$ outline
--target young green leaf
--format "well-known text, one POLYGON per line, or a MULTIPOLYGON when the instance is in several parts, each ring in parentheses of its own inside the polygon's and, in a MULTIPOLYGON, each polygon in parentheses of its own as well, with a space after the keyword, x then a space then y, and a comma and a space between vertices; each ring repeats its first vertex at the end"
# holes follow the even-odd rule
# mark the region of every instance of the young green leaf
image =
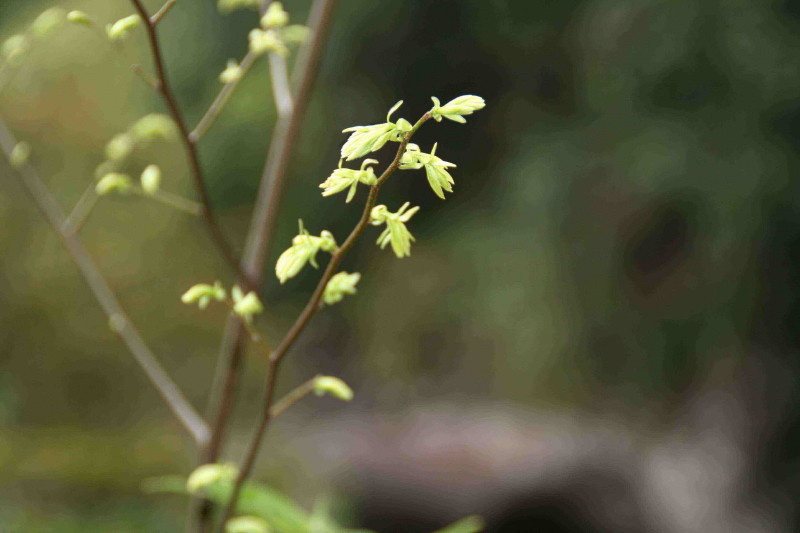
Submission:
POLYGON ((373 225, 381 225, 385 223, 386 227, 379 237, 377 243, 383 250, 387 244, 391 243, 392 249, 398 258, 401 258, 410 255, 411 242, 415 240, 413 236, 405 225, 410 219, 419 209, 419 207, 408 209, 411 203, 405 202, 396 213, 390 213, 385 205, 380 205, 376 206, 371 210, 370 217, 370 223, 373 225))

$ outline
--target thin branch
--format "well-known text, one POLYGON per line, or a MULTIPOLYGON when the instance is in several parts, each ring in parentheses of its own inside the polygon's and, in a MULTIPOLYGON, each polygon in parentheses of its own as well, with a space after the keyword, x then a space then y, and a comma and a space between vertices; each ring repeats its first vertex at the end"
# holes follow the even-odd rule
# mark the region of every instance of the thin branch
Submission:
POLYGON ((167 0, 163 6, 150 18, 150 23, 154 26, 158 24, 161 20, 174 6, 179 0, 167 0))
MULTIPOLYGON (((294 102, 291 113, 287 116, 280 116, 274 129, 264 170, 261 178, 257 201, 253 213, 243 260, 243 269, 257 290, 262 286, 265 259, 270 243, 288 165, 311 94, 312 87, 318 73, 319 60, 332 23, 336 0, 315 0, 308 25, 312 28, 313 38, 301 49, 295 68, 293 78, 297 81, 294 102)), ((226 324, 220 351, 218 366, 210 396, 208 412, 213 413, 212 434, 205 462, 215 462, 219 456, 227 422, 229 421, 242 363, 242 353, 245 333, 238 320, 230 317, 226 324)))
POLYGON ((286 117, 290 117, 294 106, 289 80, 288 69, 286 58, 272 51, 268 56, 270 67, 269 68, 274 98, 279 118, 286 117))
POLYGON ((273 419, 277 417, 315 390, 315 383, 319 375, 318 375, 305 382, 291 391, 278 401, 271 407, 271 413, 270 415, 273 419))
POLYGON ((257 59, 258 55, 249 50, 242 60, 239 66, 242 71, 241 76, 234 80, 224 85, 213 102, 204 115, 189 135, 190 140, 196 144, 207 132, 220 114, 223 108, 230 98, 236 88, 257 59))
POLYGON ((242 272, 237 258, 218 225, 213 211, 203 174, 196 145, 191 139, 190 134, 170 87, 155 26, 149 17, 146 10, 140 0, 130 0, 143 21, 147 35, 158 82, 158 90, 171 116, 178 128, 189 159, 191 174, 202 205, 202 216, 217 246, 225 259, 238 275, 244 285, 251 287, 250 279, 242 272))
POLYGON ((264 269, 265 260, 269 250, 277 218, 290 158, 299 135, 301 123, 310 99, 311 89, 318 73, 318 66, 322 50, 331 26, 336 0, 316 0, 311 14, 309 26, 315 28, 312 40, 300 52, 297 62, 295 82, 295 102, 292 113, 277 122, 270 145, 266 162, 261 181, 242 260, 245 273, 254 280, 258 281, 264 269))
POLYGON ((407 145, 413 135, 430 117, 429 113, 425 113, 405 136, 399 145, 395 157, 370 189, 361 217, 342 245, 333 254, 310 299, 290 329, 270 357, 262 417, 258 428, 249 448, 217 530, 220 533, 224 532, 227 521, 232 515, 236 507, 242 486, 252 471, 265 434, 273 415, 272 405, 274 397, 278 369, 283 359, 318 310, 326 287, 344 257, 364 231, 369 222, 371 209, 375 206, 379 189, 398 168, 407 145))
MULTIPOLYGON (((119 302, 78 236, 63 229, 66 221, 65 215, 32 166, 27 164, 18 169, 18 174, 25 188, 44 217, 61 238, 69 253, 101 307, 109 318, 109 323, 126 345, 143 371, 176 417, 192 436, 198 446, 203 446, 209 439, 209 428, 160 364, 122 308, 119 302)), ((16 141, 4 122, 0 119, 0 146, 8 158, 16 145, 16 141)))
POLYGON ((64 233, 78 233, 90 214, 98 199, 98 196, 95 189, 96 183, 91 183, 84 192, 65 221, 61 229, 64 233))
POLYGON ((202 208, 201 204, 164 190, 157 190, 152 193, 148 193, 139 187, 135 187, 134 191, 144 197, 154 200, 178 210, 194 216, 201 216, 202 212, 202 208))
MULTIPOLYGON (((274 96, 278 113, 278 119, 272 135, 248 234, 245 255, 241 266, 257 291, 262 283, 265 257, 269 247, 288 165, 311 94, 311 90, 318 73, 320 57, 332 24, 336 0, 315 0, 307 24, 312 30, 313 37, 300 49, 293 73, 295 95, 293 103, 286 81, 287 66, 285 61, 277 61, 270 54, 270 71, 274 96)), ((204 462, 215 462, 219 458, 227 426, 230 420, 243 363, 243 348, 246 334, 239 321, 231 316, 226 323, 208 403, 207 413, 213 420, 210 442, 204 458, 204 462)), ((202 532, 210 519, 211 504, 207 501, 196 507, 199 527, 202 532)), ((268 7, 269 1, 262 4, 262 13, 268 7)))

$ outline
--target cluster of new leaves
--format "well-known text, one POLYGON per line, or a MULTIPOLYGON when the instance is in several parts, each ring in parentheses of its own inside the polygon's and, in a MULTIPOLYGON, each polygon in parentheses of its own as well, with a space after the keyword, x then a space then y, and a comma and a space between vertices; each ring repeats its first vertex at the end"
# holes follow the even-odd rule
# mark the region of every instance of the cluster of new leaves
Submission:
MULTIPOLYGON (((277 261, 274 271, 281 285, 298 275, 307 264, 318 269, 317 256, 321 251, 334 257, 312 300, 311 313, 300 322, 300 330, 320 304, 333 305, 356 293, 362 274, 340 271, 334 274, 342 255, 368 224, 384 227, 376 242, 383 250, 388 244, 398 258, 409 256, 414 238, 407 225, 419 209, 406 202, 392 213, 386 205, 374 205, 379 186, 396 170, 424 170, 429 186, 440 199, 453 192, 454 180, 449 170, 457 166, 436 156, 437 144, 427 154, 409 140, 418 128, 429 119, 439 122, 444 118, 461 123, 466 122, 465 117, 484 107, 483 98, 467 94, 443 104, 433 96, 433 107, 414 124, 403 118, 391 119, 403 102, 399 100, 387 113, 385 122, 344 129, 350 135, 342 147, 339 165, 319 186, 325 198, 347 190, 346 203, 351 202, 363 184, 370 192, 361 222, 340 248, 330 230, 312 236, 300 220, 298 233, 277 261), (364 158, 358 169, 345 168, 345 163, 368 156, 384 147, 388 143, 399 143, 397 157, 380 176, 374 169, 379 160, 364 158)), ((226 86, 192 132, 188 131, 178 111, 172 116, 149 114, 136 121, 126 130, 112 137, 105 146, 103 162, 96 168, 96 180, 87 192, 98 195, 137 193, 197 215, 204 214, 203 206, 162 190, 162 170, 156 163, 135 161, 137 150, 152 143, 183 141, 191 148, 209 128, 236 84, 241 80, 258 57, 269 54, 287 57, 290 47, 307 39, 308 27, 289 24, 289 16, 280 2, 270 2, 259 19, 258 26, 250 31, 248 53, 241 62, 232 59, 218 77, 226 86)), ((323 512, 307 515, 293 502, 269 489, 251 484, 245 487, 245 496, 255 494, 260 504, 247 509, 248 497, 236 502, 238 486, 248 475, 230 464, 207 464, 196 469, 181 485, 180 490, 224 504, 245 514, 223 523, 227 533, 343 533, 351 531, 338 525, 323 512)), ((254 341, 276 362, 282 357, 265 344, 253 324, 255 316, 263 313, 264 307, 255 291, 244 292, 237 284, 227 290, 220 281, 193 285, 180 297, 183 303, 204 309, 214 302, 226 304, 232 314, 238 317, 254 341)), ((85 12, 51 8, 40 14, 25 32, 8 38, 0 47, 0 91, 4 85, 3 71, 18 65, 32 45, 55 28, 67 22, 95 28, 98 24, 85 12)), ((270 407, 269 414, 275 416, 307 394, 330 395, 343 401, 351 401, 354 393, 345 382, 333 376, 316 376, 270 407)), ((118 50, 133 30, 144 24, 153 36, 154 26, 164 13, 147 18, 141 8, 142 15, 133 14, 107 24, 101 32, 118 50)), ((220 11, 227 12, 242 8, 262 9, 264 0, 217 0, 220 11)), ((482 521, 470 516, 439 533, 471 533, 482 529, 482 521)), ((30 144, 18 143, 10 155, 11 166, 20 167, 27 162, 31 153, 30 144)), ((135 70, 152 86, 163 91, 168 102, 170 97, 161 66, 159 82, 147 77, 143 70, 135 70)), ((176 2, 172 1, 165 4, 164 14, 176 2)), ((122 327, 111 317, 112 328, 122 327)))
POLYGON ((304 228, 302 220, 299 220, 299 232, 292 241, 292 246, 283 252, 276 263, 276 273, 281 284, 298 274, 306 264, 310 264, 315 268, 319 268, 315 257, 320 250, 331 254, 338 248, 332 233, 326 230, 321 231, 320 236, 313 236, 304 228))
POLYGON ((206 308, 212 301, 223 302, 228 304, 232 312, 248 323, 252 323, 253 316, 263 312, 263 305, 255 292, 251 291, 245 294, 239 286, 233 286, 230 292, 230 297, 219 280, 212 284, 196 284, 186 291, 181 297, 181 301, 186 304, 196 304, 201 310, 206 308))

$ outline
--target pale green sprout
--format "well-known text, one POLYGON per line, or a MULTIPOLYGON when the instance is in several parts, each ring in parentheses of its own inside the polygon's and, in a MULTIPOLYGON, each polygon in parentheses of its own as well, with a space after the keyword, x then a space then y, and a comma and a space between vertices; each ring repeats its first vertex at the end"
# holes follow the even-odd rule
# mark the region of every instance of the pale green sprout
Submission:
POLYGON ((89 15, 82 11, 76 10, 69 12, 66 17, 69 22, 86 26, 93 26, 94 22, 89 15))
POLYGON ((349 187, 346 203, 349 203, 355 195, 358 183, 362 183, 368 186, 376 185, 377 179, 371 165, 378 164, 378 161, 373 159, 365 159, 362 163, 360 170, 342 168, 342 161, 340 160, 339 166, 319 187, 323 189, 322 196, 327 197, 341 192, 349 187))
POLYGON ((226 68, 222 72, 219 77, 220 81, 225 84, 237 82, 243 78, 244 71, 236 60, 232 59, 229 59, 226 68))
POLYGON ((456 122, 463 123, 467 122, 463 117, 472 113, 485 107, 485 102, 483 98, 473 95, 463 95, 452 100, 442 107, 438 98, 432 97, 434 106, 429 112, 432 118, 439 123, 443 117, 456 122))
POLYGON ((160 187, 162 174, 159 165, 151 164, 146 167, 142 173, 140 179, 140 183, 143 190, 146 194, 155 194, 159 191, 160 187))
POLYGON ((274 29, 263 30, 256 28, 249 33, 249 45, 250 51, 256 54, 264 54, 269 52, 273 52, 283 56, 288 55, 288 49, 278 33, 274 29))
POLYGON ((408 209, 411 203, 405 202, 396 213, 390 213, 385 205, 379 205, 372 208, 370 215, 370 223, 375 226, 386 224, 386 227, 377 240, 377 244, 383 249, 390 243, 393 251, 398 258, 401 258, 410 255, 411 244, 415 239, 405 225, 415 213, 419 210, 419 206, 408 209))
POLYGON ((381 148, 389 141, 398 142, 402 141, 403 137, 412 127, 408 121, 401 118, 395 123, 391 122, 391 116, 404 102, 400 100, 388 112, 385 123, 363 126, 356 126, 344 129, 343 133, 352 132, 350 136, 341 149, 341 156, 348 161, 362 157, 381 148))
POLYGON ((270 533, 272 530, 268 524, 265 521, 258 517, 252 516, 241 516, 229 520, 226 526, 226 533, 270 533))
POLYGON ((342 379, 332 376, 317 376, 314 380, 314 391, 317 396, 322 396, 329 394, 340 400, 349 402, 354 398, 354 392, 342 379))
POLYGON ((106 25, 106 32, 109 39, 116 42, 125 39, 133 29, 140 25, 141 19, 137 13, 118 20, 112 24, 106 25))
POLYGON ((132 182, 129 176, 122 173, 112 172, 103 176, 98 182, 95 187, 96 193, 101 196, 116 192, 122 194, 126 194, 130 192, 132 187, 132 182))
POLYGON ((264 308, 256 293, 252 291, 246 294, 237 286, 234 286, 231 291, 231 295, 233 300, 233 312, 248 323, 252 323, 252 319, 254 315, 262 313, 264 308))
POLYGON ((17 144, 13 149, 9 158, 10 163, 12 167, 19 168, 25 165, 29 161, 32 151, 32 147, 28 142, 22 141, 17 144))
POLYGON ((27 51, 29 43, 27 38, 24 35, 18 34, 10 37, 4 41, 2 47, 0 47, 0 53, 5 57, 8 62, 13 63, 17 61, 21 55, 22 55, 27 51))
POLYGON ((289 15, 285 10, 281 2, 273 1, 269 5, 264 15, 260 21, 262 27, 266 29, 273 28, 281 28, 288 24, 289 19, 289 15))
POLYGON ((165 141, 174 141, 178 139, 179 133, 177 126, 172 118, 163 114, 151 113, 137 120, 131 128, 131 133, 137 140, 146 141, 164 140, 165 141))
POLYGON ((246 8, 259 9, 262 0, 218 0, 218 10, 223 13, 228 13, 238 9, 246 8))
POLYGON ((238 468, 233 464, 228 463, 222 464, 212 463, 202 465, 196 468, 189 476, 186 482, 186 488, 189 493, 194 494, 199 494, 206 488, 221 481, 226 482, 232 482, 238 474, 238 468))
POLYGON ((122 133, 114 136, 106 145, 105 150, 105 154, 108 159, 114 161, 119 161, 128 157, 133 151, 135 147, 135 139, 130 135, 126 133, 122 133))
POLYGON ((299 220, 299 233, 293 238, 291 247, 286 250, 279 256, 275 269, 276 275, 281 284, 294 277, 300 272, 308 262, 315 268, 319 268, 316 262, 316 255, 320 250, 330 253, 336 251, 337 245, 332 233, 324 229, 319 237, 310 235, 308 231, 304 228, 302 220, 299 220))
POLYGON ((31 26, 32 33, 38 37, 42 37, 62 24, 66 19, 66 13, 64 9, 58 7, 54 7, 45 10, 35 19, 31 26))
POLYGON ((447 169, 456 167, 456 165, 445 161, 435 155, 438 143, 434 144, 432 152, 428 154, 420 151, 419 146, 413 143, 409 143, 406 150, 401 159, 400 169, 417 169, 424 168, 429 184, 436 195, 442 199, 445 199, 444 191, 451 192, 454 181, 447 169))
POLYGON ((332 305, 338 303, 347 295, 356 295, 356 286, 361 278, 361 273, 355 273, 349 274, 346 272, 339 272, 331 278, 326 287, 323 296, 324 302, 328 305, 332 305))
POLYGON ((190 305, 196 303, 201 310, 205 309, 213 299, 219 302, 225 301, 226 296, 226 292, 220 281, 216 281, 213 285, 207 284, 197 284, 188 289, 181 297, 181 301, 185 304, 190 305))

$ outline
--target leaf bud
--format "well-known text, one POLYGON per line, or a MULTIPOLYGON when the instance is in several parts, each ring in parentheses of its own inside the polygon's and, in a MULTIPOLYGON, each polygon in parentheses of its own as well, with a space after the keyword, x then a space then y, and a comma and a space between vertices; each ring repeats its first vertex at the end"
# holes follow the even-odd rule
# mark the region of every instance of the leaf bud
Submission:
POLYGON ((126 174, 111 172, 102 177, 95 186, 96 193, 101 196, 114 192, 122 194, 126 194, 130 192, 132 184, 130 177, 126 174))
POLYGON ((75 10, 68 13, 66 18, 70 22, 77 24, 88 26, 93 26, 94 22, 89 16, 89 15, 82 11, 75 10))
POLYGON ((19 168, 26 164, 29 161, 32 151, 31 145, 25 141, 21 141, 13 148, 8 160, 13 168, 19 168))
POLYGON ((269 5, 265 13, 260 22, 262 27, 266 29, 273 28, 280 28, 286 25, 289 20, 289 16, 283 7, 282 2, 273 1, 269 5))
POLYGON ((141 186, 145 193, 150 194, 155 194, 160 189, 161 177, 162 176, 160 166, 153 164, 146 167, 142 173, 140 179, 141 186))
POLYGON ((126 38, 130 32, 132 30, 138 26, 141 22, 141 18, 137 13, 120 19, 106 27, 106 31, 108 38, 112 41, 120 41, 126 38))
POLYGON ((343 401, 351 401, 354 396, 353 390, 342 380, 339 378, 331 376, 317 376, 314 381, 314 391, 317 396, 322 396, 326 394, 329 394, 343 401))

